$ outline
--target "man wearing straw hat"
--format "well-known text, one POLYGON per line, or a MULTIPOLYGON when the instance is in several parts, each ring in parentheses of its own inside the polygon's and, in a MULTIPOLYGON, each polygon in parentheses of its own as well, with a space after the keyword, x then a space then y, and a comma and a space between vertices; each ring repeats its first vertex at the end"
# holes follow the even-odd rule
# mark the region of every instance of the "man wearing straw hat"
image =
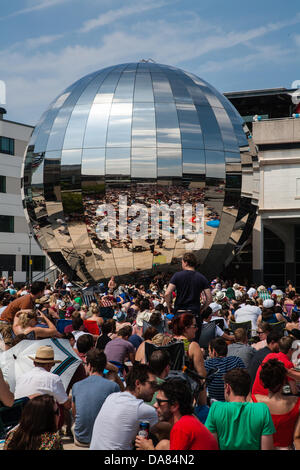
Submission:
POLYGON ((20 376, 16 380, 15 399, 26 397, 32 398, 33 396, 47 394, 52 395, 58 403, 67 409, 71 409, 71 402, 66 393, 62 382, 59 376, 50 372, 55 363, 62 362, 59 360, 54 360, 54 351, 52 346, 40 346, 36 352, 35 357, 27 356, 34 361, 34 368, 20 376))

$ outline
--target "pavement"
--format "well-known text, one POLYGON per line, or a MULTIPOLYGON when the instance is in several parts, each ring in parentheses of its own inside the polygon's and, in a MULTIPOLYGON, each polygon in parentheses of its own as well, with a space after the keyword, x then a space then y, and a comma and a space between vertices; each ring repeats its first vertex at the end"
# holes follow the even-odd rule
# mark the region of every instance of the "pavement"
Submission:
POLYGON ((89 450, 89 448, 87 447, 79 447, 74 444, 74 441, 72 437, 68 436, 62 436, 61 438, 63 445, 64 450, 74 450, 78 451, 85 450, 89 450))

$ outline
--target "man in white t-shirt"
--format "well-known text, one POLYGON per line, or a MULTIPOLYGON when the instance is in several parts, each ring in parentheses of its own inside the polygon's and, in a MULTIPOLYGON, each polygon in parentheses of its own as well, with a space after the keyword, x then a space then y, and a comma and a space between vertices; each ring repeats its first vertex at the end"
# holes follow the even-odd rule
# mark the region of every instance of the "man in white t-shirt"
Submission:
POLYGON ((261 316, 261 309, 255 305, 253 301, 249 299, 236 310, 234 314, 235 320, 238 323, 249 321, 251 321, 252 336, 255 336, 256 328, 257 330, 257 320, 259 316, 260 314, 261 316))
POLYGON ((156 376, 150 372, 149 366, 145 364, 134 364, 126 378, 126 391, 113 393, 107 397, 95 421, 93 429, 90 450, 132 450, 134 446, 134 442, 139 430, 139 425, 141 421, 149 421, 150 428, 156 424, 158 420, 156 410, 144 402, 150 402, 157 387, 156 376))
POLYGON ((62 362, 58 360, 54 360, 54 349, 50 346, 42 346, 38 348, 34 357, 29 356, 34 362, 35 367, 20 376, 16 380, 16 386, 14 395, 16 399, 27 397, 31 398, 36 395, 48 394, 54 397, 56 401, 67 409, 71 409, 71 401, 68 397, 62 382, 59 376, 50 372, 55 363, 62 362))

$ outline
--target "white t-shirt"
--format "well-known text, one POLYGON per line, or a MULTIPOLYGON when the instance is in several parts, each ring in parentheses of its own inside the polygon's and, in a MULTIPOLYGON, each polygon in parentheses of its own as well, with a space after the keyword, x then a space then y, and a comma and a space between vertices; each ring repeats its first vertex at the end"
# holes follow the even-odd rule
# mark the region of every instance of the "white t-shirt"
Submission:
POLYGON ((150 428, 158 422, 158 418, 155 408, 147 404, 142 400, 137 398, 129 392, 115 392, 107 397, 95 421, 93 429, 90 450, 132 450, 135 439, 139 429, 139 425, 140 421, 146 420, 150 422, 150 428))
POLYGON ((18 377, 16 381, 16 386, 14 394, 15 399, 26 397, 35 394, 48 394, 52 396, 56 399, 59 404, 65 403, 68 399, 67 395, 62 382, 59 376, 47 371, 41 367, 36 366, 26 373, 18 377))
MULTIPOLYGON (((252 330, 256 330, 257 328, 257 319, 261 314, 261 310, 258 306, 242 304, 241 307, 236 310, 234 314, 235 320, 238 323, 242 322, 251 321, 252 326, 252 330)), ((252 335, 255 335, 254 331, 252 331, 252 335)))

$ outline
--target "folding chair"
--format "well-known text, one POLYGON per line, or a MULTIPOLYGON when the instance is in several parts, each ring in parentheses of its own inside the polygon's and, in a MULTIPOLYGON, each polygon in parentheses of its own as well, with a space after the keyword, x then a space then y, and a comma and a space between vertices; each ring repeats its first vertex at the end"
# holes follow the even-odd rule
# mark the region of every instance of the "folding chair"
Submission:
POLYGON ((272 330, 276 330, 279 333, 283 333, 285 329, 286 323, 285 321, 282 321, 274 323, 269 323, 270 327, 271 325, 272 330))
POLYGON ((146 363, 149 362, 150 357, 152 353, 156 350, 165 350, 169 352, 171 359, 170 370, 181 370, 185 364, 185 358, 184 343, 180 341, 176 341, 163 346, 159 346, 146 342, 145 343, 145 357, 146 363))

